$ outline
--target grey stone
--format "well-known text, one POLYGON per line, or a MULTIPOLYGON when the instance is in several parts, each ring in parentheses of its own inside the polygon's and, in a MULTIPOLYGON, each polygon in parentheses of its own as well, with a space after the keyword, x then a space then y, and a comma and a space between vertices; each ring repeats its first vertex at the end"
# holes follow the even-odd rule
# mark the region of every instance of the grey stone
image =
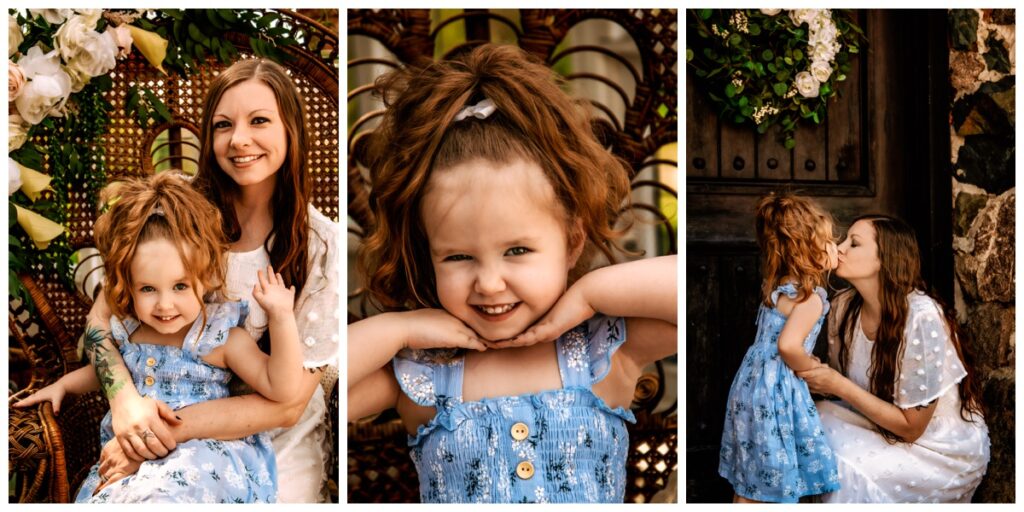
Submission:
POLYGON ((986 13, 986 19, 991 23, 999 25, 1015 25, 1015 9, 992 9, 991 11, 986 13))
POLYGON ((991 373, 983 378, 983 401, 986 411, 985 421, 989 429, 991 459, 987 468, 987 472, 973 498, 975 503, 1015 503, 1015 379, 1014 368, 1008 367, 991 373))
POLYGON ((963 327, 967 348, 971 352, 973 365, 981 374, 986 374, 997 368, 1011 366, 1015 364, 1015 350, 1014 346, 1015 326, 1015 307, 1003 305, 999 303, 979 303, 968 307, 968 322, 963 327))
POLYGON ((973 92, 977 87, 978 77, 985 68, 985 63, 982 57, 975 52, 963 51, 950 51, 950 80, 951 84, 956 91, 964 91, 973 92))
POLYGON ((1014 186, 1015 153, 1014 140, 1013 136, 987 135, 973 135, 964 138, 964 144, 960 147, 957 157, 957 168, 964 172, 958 174, 958 181, 972 184, 982 188, 991 193, 1001 194, 1014 186))
POLYGON ((977 46, 976 37, 979 19, 977 11, 970 9, 950 9, 948 17, 950 26, 950 33, 953 50, 976 50, 977 46))
POLYGON ((956 250, 955 269, 959 281, 964 291, 970 298, 990 302, 1013 303, 1015 295, 1014 283, 1015 275, 1015 189, 1011 189, 988 202, 977 214, 966 236, 974 242, 971 251, 956 250))
POLYGON ((992 135, 1006 137, 1012 137, 1014 133, 1013 109, 1012 105, 1014 90, 1011 86, 1010 91, 986 92, 980 91, 964 96, 954 103, 951 113, 953 124, 957 134, 964 137, 978 135, 992 135), (1007 110, 1007 95, 1009 95, 1011 104, 1007 110))
POLYGON ((990 33, 989 37, 985 40, 988 50, 983 56, 988 69, 1008 74, 1010 70, 1009 53, 1002 40, 996 37, 994 33, 990 33))
POLYGON ((956 196, 954 215, 954 234, 961 237, 965 236, 979 211, 987 202, 989 196, 982 194, 973 194, 962 192, 956 196))

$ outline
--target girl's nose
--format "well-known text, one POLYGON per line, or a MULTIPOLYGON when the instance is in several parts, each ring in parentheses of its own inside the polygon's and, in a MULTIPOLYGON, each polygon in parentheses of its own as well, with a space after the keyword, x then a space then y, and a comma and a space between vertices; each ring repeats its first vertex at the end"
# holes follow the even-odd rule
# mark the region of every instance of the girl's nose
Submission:
POLYGON ((506 288, 506 284, 499 268, 495 266, 481 266, 478 272, 474 285, 474 291, 483 295, 490 295, 504 291, 506 288))

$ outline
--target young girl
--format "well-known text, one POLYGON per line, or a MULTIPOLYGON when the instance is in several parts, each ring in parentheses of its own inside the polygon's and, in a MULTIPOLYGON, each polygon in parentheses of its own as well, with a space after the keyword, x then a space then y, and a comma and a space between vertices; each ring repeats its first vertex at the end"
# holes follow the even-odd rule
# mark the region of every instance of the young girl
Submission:
POLYGON ((806 384, 793 373, 815 367, 816 360, 810 355, 829 307, 824 288, 825 274, 837 266, 837 254, 831 217, 812 201, 801 196, 769 195, 761 200, 756 211, 757 240, 762 254, 762 302, 758 314, 756 339, 744 358, 729 392, 720 457, 719 473, 733 484, 735 501, 797 502, 801 496, 830 492, 839 488, 837 467, 806 384))
POLYGON ((377 226, 365 242, 361 263, 373 300, 386 312, 349 325, 349 419, 357 419, 395 406, 407 429, 423 502, 622 502, 628 440, 625 422, 635 420, 629 408, 637 379, 646 365, 676 352, 676 259, 665 257, 605 267, 588 273, 590 257, 596 249, 611 257, 614 217, 628 194, 627 169, 597 142, 582 111, 560 90, 549 70, 515 47, 483 45, 455 60, 396 72, 378 83, 388 109, 377 136, 371 200, 377 226))
MULTIPOLYGON (((249 310, 245 302, 204 303, 203 296, 220 292, 224 285, 226 244, 219 211, 181 177, 167 172, 146 179, 130 180, 104 192, 103 203, 113 205, 97 220, 94 229, 97 246, 106 258, 107 284, 103 292, 114 315, 110 318, 111 333, 140 393, 169 405, 171 409, 227 396, 232 372, 269 400, 289 400, 297 391, 302 369, 298 336, 293 312, 294 288, 285 288, 282 278, 269 267, 260 273, 252 296, 268 314, 273 356, 266 356, 241 326, 249 310)), ((277 490, 275 456, 267 436, 259 434, 232 441, 198 439, 182 443, 165 458, 127 466, 94 465, 77 495, 78 502, 275 502, 277 490)), ((79 394, 100 389, 96 369, 89 365, 66 375, 15 406, 28 406, 48 399, 56 412, 65 393, 79 394)), ((100 333, 86 333, 87 348, 93 361, 104 361, 94 353, 103 350, 100 333)), ((106 445, 113 435, 109 411, 101 423, 101 444, 106 445)), ((140 447, 156 434, 146 430, 136 433, 140 447)))

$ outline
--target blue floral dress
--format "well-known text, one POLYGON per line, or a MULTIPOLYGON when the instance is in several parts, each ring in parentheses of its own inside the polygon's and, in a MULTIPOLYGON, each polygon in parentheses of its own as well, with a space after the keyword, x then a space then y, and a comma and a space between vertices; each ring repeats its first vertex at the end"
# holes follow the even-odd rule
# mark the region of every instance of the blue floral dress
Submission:
MULTIPOLYGON (((266 434, 259 434, 232 441, 201 439, 181 443, 164 458, 143 462, 136 474, 121 479, 92 496, 99 483, 98 464, 93 466, 76 497, 76 502, 111 503, 242 503, 275 502, 277 493, 277 470, 272 444, 266 434)), ((233 376, 229 370, 207 364, 201 358, 226 341, 230 328, 242 325, 249 309, 244 301, 205 305, 206 323, 198 318, 187 334, 181 347, 130 342, 128 337, 141 324, 133 318, 111 319, 111 334, 120 346, 120 352, 136 386, 141 395, 164 401, 174 410, 196 403, 229 396, 228 383, 233 376)), ((113 437, 110 411, 101 422, 101 446, 113 437)))
MULTIPOLYGON (((792 503, 798 501, 801 496, 830 492, 839 489, 837 462, 825 436, 817 411, 806 384, 787 366, 778 353, 778 338, 787 319, 776 307, 769 308, 762 304, 758 313, 756 341, 748 350, 733 381, 728 398, 720 455, 719 473, 731 483, 737 495, 758 501, 792 503)), ((829 308, 825 291, 820 287, 815 289, 824 306, 820 317, 803 343, 805 351, 810 354, 829 308)), ((791 283, 778 287, 771 295, 771 303, 775 305, 781 292, 794 299, 797 295, 796 286, 791 283)))
POLYGON ((625 320, 597 315, 563 335, 555 342, 559 369, 563 387, 534 394, 485 399, 467 403, 462 400, 464 356, 448 357, 433 351, 403 351, 393 360, 395 375, 404 393, 419 405, 435 407, 438 414, 410 438, 411 456, 419 475, 421 501, 435 503, 473 502, 494 503, 623 502, 625 483, 625 466, 629 443, 625 421, 636 422, 632 412, 621 407, 612 409, 592 391, 592 385, 605 377, 610 370, 611 356, 625 340, 625 320))

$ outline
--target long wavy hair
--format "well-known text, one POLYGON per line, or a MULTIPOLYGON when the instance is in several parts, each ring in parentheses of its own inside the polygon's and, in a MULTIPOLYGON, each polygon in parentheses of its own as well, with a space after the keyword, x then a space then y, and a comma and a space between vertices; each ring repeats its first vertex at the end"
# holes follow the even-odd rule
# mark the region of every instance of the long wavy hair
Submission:
POLYGON ((762 257, 762 302, 772 308, 770 293, 787 278, 796 280, 798 295, 796 301, 801 302, 814 293, 814 288, 825 284, 828 271, 826 245, 834 241, 833 228, 834 224, 831 215, 811 199, 786 193, 773 193, 762 198, 756 208, 755 217, 756 236, 762 257))
POLYGON ((223 71, 211 82, 204 104, 200 130, 201 135, 200 166, 193 183, 223 214, 224 230, 230 242, 236 242, 242 234, 234 206, 240 195, 240 188, 218 164, 214 150, 213 116, 219 103, 225 92, 239 83, 254 79, 263 83, 272 89, 277 100, 277 107, 287 135, 287 153, 281 167, 275 175, 275 186, 271 202, 273 227, 264 243, 274 269, 281 274, 287 286, 294 286, 301 291, 308 275, 307 262, 309 227, 307 207, 310 201, 312 186, 307 170, 306 154, 309 146, 304 102, 295 84, 281 66, 269 60, 255 58, 240 60, 223 71))
MULTIPOLYGON (((904 334, 909 311, 908 296, 916 290, 927 294, 938 303, 958 357, 967 373, 959 386, 962 419, 972 421, 973 414, 982 414, 981 392, 974 372, 972 355, 966 350, 954 316, 941 299, 929 293, 921 274, 919 249, 913 229, 902 220, 885 215, 871 214, 856 218, 851 224, 864 220, 873 227, 880 265, 879 277, 880 321, 872 351, 868 375, 871 393, 890 403, 893 399, 895 386, 906 343, 904 334)), ((850 348, 864 300, 854 287, 842 292, 837 298, 846 297, 847 304, 838 325, 841 341, 838 352, 840 372, 846 375, 850 360, 850 348)), ((879 433, 891 444, 902 440, 899 436, 878 426, 879 433)))
POLYGON ((107 281, 103 291, 112 313, 120 317, 135 316, 135 307, 132 295, 133 283, 130 267, 138 246, 147 241, 164 239, 174 244, 183 263, 197 301, 204 303, 200 291, 207 293, 220 291, 225 282, 227 241, 223 232, 220 211, 176 172, 168 171, 145 178, 135 178, 113 183, 101 191, 101 204, 110 204, 109 209, 99 216, 93 227, 95 244, 103 255, 107 281))
POLYGON ((619 211, 629 199, 629 165, 606 150, 596 139, 586 110, 561 91, 562 82, 548 68, 517 47, 484 44, 450 61, 420 63, 378 78, 375 87, 387 109, 372 141, 370 206, 376 219, 360 252, 360 271, 366 276, 371 302, 384 311, 421 307, 440 307, 425 228, 422 223, 421 202, 433 173, 476 158, 502 164, 521 159, 537 164, 552 186, 565 219, 570 248, 584 241, 584 251, 569 275, 570 283, 589 269, 591 259, 598 251, 614 262, 615 239, 622 234, 614 225, 619 211), (485 119, 453 120, 460 110, 490 98, 497 110, 485 119))

